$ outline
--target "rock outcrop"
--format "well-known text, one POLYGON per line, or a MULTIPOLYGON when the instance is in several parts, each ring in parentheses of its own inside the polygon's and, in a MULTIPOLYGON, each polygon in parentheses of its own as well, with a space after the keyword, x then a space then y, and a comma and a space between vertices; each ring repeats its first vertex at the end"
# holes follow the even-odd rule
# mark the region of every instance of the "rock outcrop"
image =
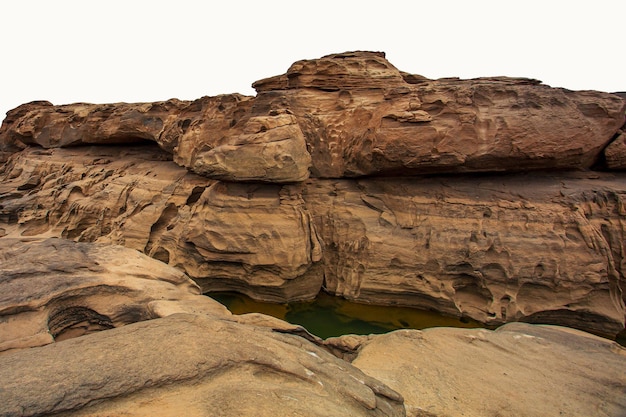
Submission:
POLYGON ((352 336, 328 341, 348 350, 356 348, 357 355, 352 364, 403 394, 407 416, 453 416, 484 417, 508 415, 513 416, 622 416, 626 409, 626 376, 623 371, 626 360, 626 349, 613 342, 567 328, 510 323, 494 331, 471 329, 432 328, 423 331, 401 330, 384 335, 356 338, 352 336))
POLYGON ((45 346, 0 355, 0 365, 4 375, 0 397, 0 414, 4 416, 40 416, 44 415, 83 416, 123 415, 130 416, 266 416, 289 415, 314 416, 342 415, 363 416, 404 416, 403 398, 395 392, 355 367, 297 336, 274 332, 267 328, 245 325, 204 315, 178 314, 88 335, 45 346))
POLYGON ((129 324, 182 312, 222 316, 230 316, 228 310, 220 304, 201 294, 198 286, 182 272, 131 249, 113 245, 78 243, 62 239, 51 238, 41 241, 29 239, 5 239, 0 239, 0 352, 15 349, 39 346, 129 324))
POLYGON ((535 80, 503 77, 431 80, 399 71, 378 52, 348 52, 294 63, 286 74, 256 82, 257 96, 226 95, 189 101, 170 100, 158 103, 54 106, 46 102, 27 103, 10 112, 0 128, 0 153, 6 161, 0 170, 0 233, 6 237, 61 237, 78 241, 119 244, 136 249, 186 272, 204 291, 237 290, 261 300, 282 301, 310 299, 321 289, 362 302, 406 305, 465 316, 493 325, 514 321, 562 324, 609 336, 624 330, 624 218, 623 127, 626 102, 616 94, 550 88, 535 80))
POLYGON ((108 146, 42 150, 32 146, 15 155, 4 165, 0 185, 0 233, 6 237, 53 236, 80 241, 118 244, 140 251, 180 269, 196 280, 204 291, 239 290, 263 299, 278 301, 314 298, 322 285, 322 277, 312 265, 321 258, 321 246, 301 196, 301 185, 251 184, 211 180, 188 172, 167 159, 167 154, 156 146, 108 146))
POLYGON ((439 328, 421 331, 405 330, 374 336, 349 335, 321 341, 301 328, 261 314, 234 316, 207 297, 198 294, 198 287, 178 270, 136 252, 119 246, 75 242, 54 238, 43 240, 2 238, 0 335, 17 335, 21 343, 1 352, 0 416, 180 416, 270 416, 281 415, 318 416, 338 415, 363 416, 498 416, 505 412, 520 416, 573 415, 616 416, 626 409, 623 393, 626 388, 626 349, 613 342, 582 332, 560 327, 510 323, 496 330, 439 328), (48 333, 63 330, 48 340, 37 340, 47 316, 48 333), (35 337, 24 338, 27 327, 35 337))

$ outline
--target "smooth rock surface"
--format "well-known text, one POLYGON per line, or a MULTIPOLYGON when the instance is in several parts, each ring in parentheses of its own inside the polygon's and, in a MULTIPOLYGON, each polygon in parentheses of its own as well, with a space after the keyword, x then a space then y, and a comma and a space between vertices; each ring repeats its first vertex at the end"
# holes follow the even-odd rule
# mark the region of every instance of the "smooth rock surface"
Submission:
POLYGON ((51 238, 44 240, 0 238, 0 352, 15 349, 39 346, 140 321, 162 317, 182 312, 229 316, 228 310, 220 304, 201 294, 198 286, 182 272, 131 249, 112 245, 78 243, 62 239, 51 238))
POLYGON ((266 328, 240 324, 224 319, 201 315, 178 314, 169 317, 137 323, 41 347, 6 353, 0 356, 3 381, 0 391, 0 415, 8 417, 44 415, 75 416, 181 416, 320 416, 339 415, 362 416, 405 416, 402 399, 397 393, 345 362, 299 337, 273 332, 266 328))
MULTIPOLYGON (((613 342, 567 328, 510 323, 494 331, 471 329, 434 328, 422 331, 402 330, 383 335, 361 338, 357 344, 349 337, 348 343, 358 348, 358 355, 352 363, 367 374, 384 382, 404 396, 407 416, 432 417, 455 416, 478 417, 513 416, 526 417, 563 416, 577 417, 600 416, 612 417, 626 415, 626 349, 613 342)), ((334 340, 339 346, 342 340, 334 340)))

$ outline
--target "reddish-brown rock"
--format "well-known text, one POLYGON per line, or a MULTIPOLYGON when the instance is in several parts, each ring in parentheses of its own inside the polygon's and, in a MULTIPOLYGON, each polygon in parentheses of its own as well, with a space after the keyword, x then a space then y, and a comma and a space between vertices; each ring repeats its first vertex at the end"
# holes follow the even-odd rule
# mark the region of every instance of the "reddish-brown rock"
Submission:
POLYGON ((536 80, 501 77, 466 80, 451 79, 431 80, 401 72, 386 60, 381 52, 348 52, 294 63, 285 74, 256 82, 257 97, 248 97, 235 94, 203 98, 190 102, 176 100, 154 103, 93 105, 85 104, 54 106, 46 102, 29 103, 10 112, 0 131, 0 150, 5 155, 27 144, 38 144, 46 148, 84 144, 111 144, 153 140, 173 155, 176 162, 201 175, 232 181, 295 182, 305 180, 310 172, 317 177, 354 177, 374 175, 411 175, 425 173, 447 173, 569 168, 588 168, 598 160, 604 148, 623 124, 626 104, 619 96, 595 91, 571 91, 542 85, 536 80))
POLYGON ((596 161, 619 127, 623 125, 626 105, 619 96, 591 91, 572 91, 546 86, 535 80, 502 77, 467 80, 451 79, 431 80, 402 73, 387 61, 382 53, 354 52, 332 55, 314 60, 297 61, 285 75, 255 82, 254 86, 258 92, 255 102, 258 107, 287 106, 296 116, 304 134, 313 160, 312 175, 323 177, 355 177, 365 175, 500 171, 589 167, 596 161))
POLYGON ((251 97, 234 94, 214 97, 206 97, 190 102, 171 100, 165 102, 128 104, 124 103, 98 105, 82 103, 58 106, 54 106, 47 102, 36 102, 25 104, 10 112, 0 131, 0 150, 6 155, 27 145, 38 145, 45 148, 53 148, 92 144, 130 144, 146 141, 156 142, 165 150, 172 154, 175 162, 207 177, 237 181, 296 182, 308 178, 310 161, 302 133, 293 116, 283 111, 259 115, 250 115, 251 97))

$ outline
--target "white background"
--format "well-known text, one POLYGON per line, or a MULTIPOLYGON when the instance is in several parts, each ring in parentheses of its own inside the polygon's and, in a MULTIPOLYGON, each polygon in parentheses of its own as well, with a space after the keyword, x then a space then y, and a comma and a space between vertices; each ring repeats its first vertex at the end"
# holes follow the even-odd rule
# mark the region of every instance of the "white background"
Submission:
POLYGON ((539 79, 548 85, 576 90, 589 89, 613 92, 626 90, 626 55, 624 43, 626 28, 626 0, 567 1, 549 0, 501 1, 439 0, 420 1, 312 0, 267 1, 115 0, 0 0, 0 119, 10 109, 31 100, 48 100, 56 104, 79 102, 135 102, 165 100, 170 98, 193 99, 203 96, 237 92, 253 96, 252 81, 284 73, 294 61, 352 50, 386 51, 389 61, 401 70, 434 78, 453 76, 464 78, 499 75, 520 76, 539 79))

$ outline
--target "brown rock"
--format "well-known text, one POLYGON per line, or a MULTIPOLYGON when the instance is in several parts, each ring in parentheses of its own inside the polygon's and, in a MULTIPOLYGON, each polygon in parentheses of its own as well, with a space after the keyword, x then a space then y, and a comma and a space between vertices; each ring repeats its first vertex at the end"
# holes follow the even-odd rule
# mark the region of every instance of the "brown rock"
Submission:
POLYGON ((294 63, 285 74, 254 83, 258 97, 248 97, 235 94, 203 98, 190 102, 175 100, 153 103, 92 105, 84 104, 53 106, 46 102, 29 103, 10 112, 0 131, 0 150, 4 158, 25 144, 38 144, 46 148, 84 144, 115 144, 151 140, 173 154, 176 162, 201 175, 230 181, 297 182, 308 178, 310 170, 317 177, 355 177, 373 175, 402 175, 542 169, 587 168, 594 164, 619 127, 623 126, 626 104, 618 95, 589 91, 576 92, 548 87, 530 79, 497 77, 468 80, 449 79, 431 80, 399 71, 385 59, 382 52, 348 52, 294 63))
POLYGON ((616 139, 610 143, 607 147, 604 152, 606 163, 608 168, 612 170, 626 170, 626 134, 621 130, 616 139))
POLYGON ((502 171, 537 169, 587 168, 593 164, 619 127, 623 125, 626 105, 620 97, 606 93, 586 91, 576 92, 544 86, 535 80, 501 77, 466 80, 450 79, 430 80, 401 73, 387 61, 382 53, 354 52, 331 55, 315 60, 298 61, 282 76, 259 81, 252 85, 259 91, 254 103, 257 108, 286 107, 294 113, 306 138, 313 160, 312 175, 320 177, 356 177, 364 175, 502 171))
MULTIPOLYGON (((398 71, 380 53, 350 52, 296 63, 284 75, 257 82, 258 96, 225 95, 194 100, 139 104, 53 106, 46 102, 25 104, 9 114, 0 131, 3 152, 14 153, 0 171, 0 237, 55 236, 76 240, 120 244, 133 248, 187 272, 205 291, 238 290, 259 299, 278 301, 311 299, 323 286, 335 294, 365 302, 404 304, 469 317, 494 325, 517 320, 565 324, 611 336, 624 328, 624 247, 623 209, 624 179, 621 174, 522 174, 503 176, 387 178, 383 180, 304 180, 312 163, 312 174, 323 177, 451 172, 589 168, 624 121, 625 102, 617 95, 552 89, 534 80, 499 77, 470 80, 430 80, 398 71), (58 149, 53 147, 94 143, 101 144, 152 140, 156 145, 58 149), (202 175, 194 175, 172 163, 170 159, 202 175)), ((606 160, 619 164, 621 150, 612 155, 609 147, 606 160)))
POLYGON ((190 173, 167 160, 168 154, 153 146, 91 147, 43 150, 33 147, 13 156, 0 173, 0 234, 8 237, 53 236, 80 241, 118 244, 138 250, 178 268, 197 280, 204 291, 235 289, 260 298, 277 301, 314 298, 322 284, 322 276, 311 266, 321 258, 321 247, 303 202, 299 185, 247 184, 218 182, 190 173))
POLYGON ((138 323, 45 346, 0 355, 0 365, 4 379, 0 393, 0 413, 4 416, 32 416, 36 415, 87 416, 121 415, 130 416, 272 416, 283 415, 316 416, 340 415, 363 416, 405 416, 402 397, 382 384, 322 349, 296 336, 277 333, 263 327, 248 326, 210 316, 179 314, 164 318, 138 323))
POLYGON ((36 240, 2 238, 0 242, 0 351, 38 346, 136 322, 161 317, 180 312, 189 312, 227 316, 231 315, 222 305, 200 294, 198 286, 182 272, 130 249, 119 246, 78 243, 61 239, 36 240))
POLYGON ((5 155, 26 145, 37 145, 47 148, 52 148, 91 144, 130 144, 146 141, 156 142, 165 150, 173 155, 176 162, 199 174, 214 178, 236 181, 295 182, 308 179, 310 160, 302 133, 294 117, 285 112, 256 115, 249 115, 251 97, 233 94, 214 97, 205 97, 191 102, 172 99, 164 102, 127 104, 123 103, 99 105, 82 103, 58 106, 53 106, 47 102, 35 102, 26 104, 10 112, 0 131, 0 149, 5 155))
POLYGON ((562 324, 613 337, 624 328, 624 252, 623 203, 626 184, 624 176, 564 173, 559 176, 549 174, 467 177, 433 177, 421 179, 388 179, 311 181, 305 190, 304 198, 324 247, 323 268, 324 288, 332 293, 354 300, 378 304, 403 305, 434 310, 457 316, 466 316, 484 323, 496 325, 509 321, 522 321, 562 324))
POLYGON ((416 331, 403 330, 366 339, 353 364, 367 374, 384 382, 404 396, 407 416, 454 416, 483 417, 504 415, 534 417, 567 415, 572 416, 621 416, 626 408, 626 375, 623 371, 626 366, 626 349, 612 342, 581 332, 559 327, 515 323, 505 325, 494 332, 489 330, 438 328, 416 331))

